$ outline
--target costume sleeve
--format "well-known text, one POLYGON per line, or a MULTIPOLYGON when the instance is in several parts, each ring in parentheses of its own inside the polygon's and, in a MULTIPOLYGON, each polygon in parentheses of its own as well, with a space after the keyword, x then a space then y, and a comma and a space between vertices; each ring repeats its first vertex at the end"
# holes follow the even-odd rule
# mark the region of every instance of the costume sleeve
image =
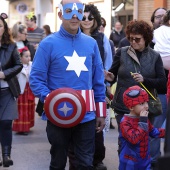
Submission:
POLYGON ((106 110, 105 95, 105 91, 104 76, 104 71, 102 62, 99 51, 97 43, 96 44, 94 48, 94 55, 95 53, 93 64, 93 79, 92 81, 93 83, 94 97, 96 105, 96 116, 99 117, 106 117, 106 110), (103 74, 101 74, 102 72, 103 74))
POLYGON ((149 120, 149 136, 153 137, 154 138, 163 138, 165 135, 165 129, 159 128, 154 128, 152 124, 151 124, 149 120))
MULTIPOLYGON (((138 125, 136 129, 133 125, 133 122, 127 121, 123 119, 122 118, 122 122, 120 124, 120 129, 122 133, 122 136, 128 141, 133 144, 137 144, 139 142, 147 135, 148 135, 147 130, 144 130, 147 128, 142 128, 141 125, 138 125)), ((144 126, 147 126, 147 123, 142 123, 146 125, 144 126)))
POLYGON ((47 80, 47 74, 50 61, 50 57, 46 49, 46 51, 41 47, 41 43, 36 51, 36 53, 33 62, 31 71, 30 75, 29 84, 30 82, 30 87, 35 96, 38 96, 36 97, 40 98, 41 102, 44 102, 45 97, 51 92, 48 88, 46 80, 47 80))

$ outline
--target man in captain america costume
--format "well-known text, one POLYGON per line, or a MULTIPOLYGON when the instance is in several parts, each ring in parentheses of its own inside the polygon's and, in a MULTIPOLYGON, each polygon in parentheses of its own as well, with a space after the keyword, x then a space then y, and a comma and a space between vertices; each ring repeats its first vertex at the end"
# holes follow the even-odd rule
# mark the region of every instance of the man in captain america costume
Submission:
POLYGON ((119 137, 120 135, 121 148, 119 158, 119 170, 150 170, 151 168, 151 162, 149 146, 149 135, 150 137, 159 138, 164 137, 165 133, 165 129, 162 129, 154 128, 148 119, 148 95, 146 91, 140 87, 138 86, 134 86, 130 87, 124 92, 123 97, 123 101, 126 107, 129 108, 130 112, 129 114, 125 114, 120 123, 120 132, 119 137))
MULTIPOLYGON (((93 168, 92 164, 93 160, 94 149, 95 129, 99 132, 103 130, 105 123, 106 110, 105 97, 104 72, 102 62, 96 41, 92 38, 82 33, 79 27, 83 16, 84 5, 82 4, 80 0, 62 0, 59 6, 60 10, 58 14, 59 18, 63 21, 59 31, 47 37, 40 43, 35 55, 30 76, 30 86, 34 94, 44 103, 46 96, 54 90, 59 89, 64 87, 71 88, 78 91, 84 91, 86 104, 86 112, 82 121, 76 126, 68 128, 58 127, 49 120, 47 120, 47 128, 46 128, 48 140, 51 145, 51 149, 50 151, 51 155, 50 170, 64 170, 67 162, 67 154, 70 144, 73 144, 75 154, 78 164, 77 170, 92 170, 93 168)), ((66 116, 69 108, 65 105, 60 109, 66 116)))

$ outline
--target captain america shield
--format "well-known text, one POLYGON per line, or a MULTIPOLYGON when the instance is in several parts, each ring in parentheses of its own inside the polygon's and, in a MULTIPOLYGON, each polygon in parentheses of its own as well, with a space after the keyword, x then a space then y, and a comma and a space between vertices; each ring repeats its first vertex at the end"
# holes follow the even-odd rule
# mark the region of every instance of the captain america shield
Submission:
POLYGON ((84 118, 86 111, 86 104, 84 99, 80 93, 73 89, 69 88, 61 88, 53 91, 46 97, 44 105, 44 109, 47 117, 52 123, 60 127, 68 128, 71 127, 75 126, 80 123, 83 118, 84 118))

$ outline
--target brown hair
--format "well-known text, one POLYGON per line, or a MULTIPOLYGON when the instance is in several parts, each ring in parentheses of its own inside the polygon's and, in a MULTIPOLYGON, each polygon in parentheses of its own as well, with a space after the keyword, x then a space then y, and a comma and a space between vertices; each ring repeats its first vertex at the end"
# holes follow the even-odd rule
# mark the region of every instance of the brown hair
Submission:
POLYGON ((45 30, 46 35, 48 35, 52 33, 49 25, 44 25, 43 27, 45 30))
POLYGON ((146 46, 150 44, 153 38, 153 30, 151 26, 146 22, 142 20, 138 21, 139 20, 133 20, 129 22, 126 28, 126 35, 129 41, 130 34, 138 34, 142 35, 145 41, 145 44, 146 46))
POLYGON ((1 43, 2 44, 9 44, 13 43, 13 41, 10 30, 7 24, 7 23, 4 18, 0 16, 0 20, 3 22, 4 26, 4 32, 2 36, 1 43))
POLYGON ((102 24, 104 28, 106 25, 106 21, 102 16, 101 18, 101 26, 102 24))

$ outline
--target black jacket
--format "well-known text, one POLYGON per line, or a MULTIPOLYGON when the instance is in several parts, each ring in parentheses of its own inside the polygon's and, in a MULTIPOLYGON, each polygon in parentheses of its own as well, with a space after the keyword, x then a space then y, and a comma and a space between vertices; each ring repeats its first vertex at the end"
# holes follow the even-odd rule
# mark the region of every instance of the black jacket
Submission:
POLYGON ((119 33, 114 30, 114 31, 111 32, 109 39, 113 41, 115 47, 118 48, 119 43, 121 40, 122 39, 125 37, 125 34, 123 30, 121 31, 119 32, 121 33, 119 33))
POLYGON ((131 86, 136 85, 141 85, 138 83, 132 78, 131 73, 140 72, 142 75, 144 79, 143 83, 150 92, 152 93, 153 89, 157 89, 160 85, 160 87, 164 84, 166 84, 166 79, 164 70, 162 60, 159 54, 155 51, 149 47, 146 47, 141 53, 141 55, 139 59, 136 54, 136 53, 132 47, 123 47, 117 51, 114 62, 111 67, 109 71, 113 73, 115 77, 115 81, 118 77, 116 90, 112 104, 115 111, 115 112, 122 113, 122 114, 129 113, 129 109, 126 108, 123 102, 123 94, 126 89, 131 86))
POLYGON ((3 44, 0 48, 0 56, 1 68, 4 73, 5 77, 5 79, 3 80, 7 81, 7 82, 12 93, 14 97, 18 97, 20 93, 20 87, 16 75, 22 70, 23 66, 20 60, 20 56, 15 43, 7 45, 8 44, 3 44))
POLYGON ((104 53, 104 43, 103 42, 104 34, 100 32, 99 33, 97 29, 96 31, 91 34, 91 38, 92 36, 97 42, 99 49, 101 57, 103 64, 104 65, 105 58, 104 53))

